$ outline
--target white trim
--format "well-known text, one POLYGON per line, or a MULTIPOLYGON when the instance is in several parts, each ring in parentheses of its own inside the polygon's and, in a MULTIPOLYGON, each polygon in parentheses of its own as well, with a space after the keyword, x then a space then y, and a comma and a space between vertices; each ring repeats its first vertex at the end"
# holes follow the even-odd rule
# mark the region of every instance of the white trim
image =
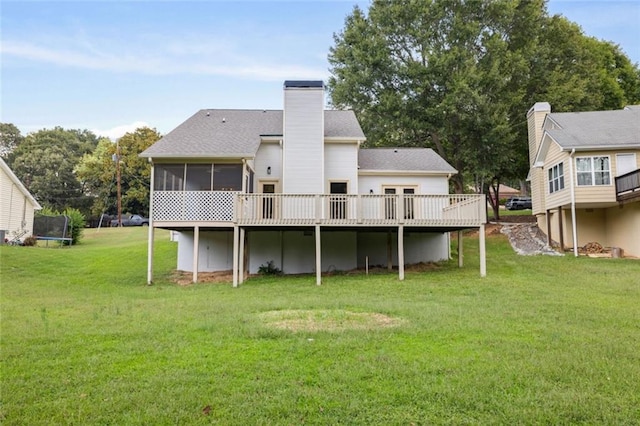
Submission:
POLYGON ((437 176, 448 177, 459 172, 455 171, 441 171, 399 170, 364 170, 360 169, 362 170, 358 170, 358 176, 408 176, 412 177, 419 176, 437 176))

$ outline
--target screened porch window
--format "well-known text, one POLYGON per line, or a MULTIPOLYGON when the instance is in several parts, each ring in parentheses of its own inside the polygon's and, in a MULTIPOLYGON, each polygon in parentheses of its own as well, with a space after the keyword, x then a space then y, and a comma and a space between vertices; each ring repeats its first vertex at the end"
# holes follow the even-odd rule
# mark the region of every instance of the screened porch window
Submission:
POLYGON ((156 164, 154 167, 154 190, 161 191, 242 191, 242 164, 210 164, 156 164))
POLYGON ((154 190, 161 191, 179 191, 183 190, 184 172, 185 168, 184 164, 158 164, 154 166, 154 190))

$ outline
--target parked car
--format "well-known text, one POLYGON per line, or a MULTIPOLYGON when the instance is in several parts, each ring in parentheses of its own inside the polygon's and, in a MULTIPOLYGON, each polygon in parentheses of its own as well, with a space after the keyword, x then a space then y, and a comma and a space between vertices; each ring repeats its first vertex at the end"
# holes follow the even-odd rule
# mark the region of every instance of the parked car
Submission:
MULTIPOLYGON (((122 226, 149 226, 149 219, 138 215, 130 215, 122 218, 122 226)), ((115 227, 119 226, 118 219, 114 219, 116 220, 111 220, 110 225, 111 227, 115 227)))
POLYGON ((513 197, 506 202, 505 206, 507 210, 513 210, 532 209, 532 204, 531 197, 513 197))

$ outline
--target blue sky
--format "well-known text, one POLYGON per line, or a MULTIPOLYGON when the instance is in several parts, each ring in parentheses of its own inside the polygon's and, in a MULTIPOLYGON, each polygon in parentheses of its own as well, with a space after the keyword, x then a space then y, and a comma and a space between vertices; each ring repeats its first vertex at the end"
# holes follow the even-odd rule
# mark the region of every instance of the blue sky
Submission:
MULTIPOLYGON (((13 123, 25 134, 43 128, 55 127, 89 129, 101 135, 116 137, 140 125, 148 125, 165 134, 201 108, 282 108, 282 82, 286 79, 325 79, 329 76, 327 54, 333 43, 333 33, 342 30, 345 18, 357 2, 366 9, 368 2, 342 1, 101 1, 5 1, 0 2, 1 45, 1 98, 0 121, 13 123)), ((640 0, 593 0, 589 1, 551 0, 548 7, 551 14, 560 13, 582 26, 586 34, 618 43, 634 62, 640 63, 640 0)))

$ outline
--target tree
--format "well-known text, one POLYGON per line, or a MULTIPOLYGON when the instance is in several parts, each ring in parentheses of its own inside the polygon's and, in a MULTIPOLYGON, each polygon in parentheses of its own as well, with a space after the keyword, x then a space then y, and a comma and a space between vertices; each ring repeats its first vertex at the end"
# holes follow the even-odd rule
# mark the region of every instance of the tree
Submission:
POLYGON ((162 137, 155 129, 143 127, 124 135, 115 144, 107 139, 101 139, 96 148, 91 154, 84 155, 76 168, 76 173, 82 184, 85 192, 94 198, 92 213, 96 215, 104 212, 108 212, 113 214, 117 212, 117 191, 115 158, 119 147, 119 156, 121 175, 122 211, 147 215, 149 208, 150 165, 144 158, 140 158, 139 154, 162 137))
POLYGON ((86 212, 91 202, 83 193, 81 186, 74 172, 74 168, 82 155, 92 150, 98 138, 92 133, 85 130, 67 130, 57 127, 53 129, 44 129, 28 135, 18 146, 12 154, 12 169, 38 201, 45 206, 55 210, 63 210, 67 208, 75 208, 86 212))
POLYGON ((15 149, 22 141, 24 138, 21 134, 20 130, 12 123, 0 123, 0 157, 4 158, 6 159, 15 149))
POLYGON ((637 99, 638 71, 615 46, 584 36, 578 26, 559 16, 549 17, 543 0, 523 1, 415 1, 374 1, 366 14, 357 6, 346 19, 343 31, 335 35, 329 58, 332 74, 328 83, 332 104, 337 107, 354 109, 368 138, 368 145, 424 146, 433 148, 460 172, 452 180, 456 192, 467 191, 466 178, 482 183, 485 192, 491 184, 497 189, 502 178, 523 178, 528 172, 527 132, 524 114, 535 101, 550 101, 556 111, 612 108, 637 99))

